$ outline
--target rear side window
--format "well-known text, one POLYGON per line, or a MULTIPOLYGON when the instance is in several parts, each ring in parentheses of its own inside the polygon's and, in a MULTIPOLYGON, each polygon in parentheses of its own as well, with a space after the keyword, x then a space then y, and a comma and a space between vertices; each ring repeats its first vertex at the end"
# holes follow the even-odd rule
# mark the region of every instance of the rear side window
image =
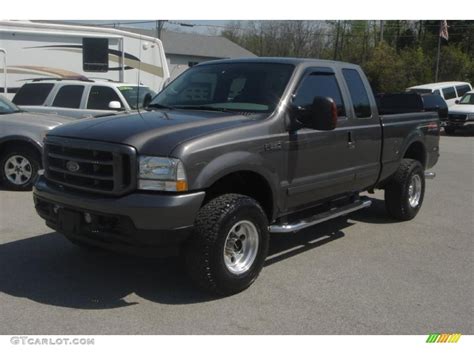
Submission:
POLYGON ((69 85, 65 86, 62 86, 57 93, 52 106, 60 107, 69 108, 80 108, 80 105, 84 88, 84 86, 80 85, 69 85))
POLYGON ((448 88, 443 88, 442 90, 444 98, 447 100, 456 98, 456 93, 454 87, 446 87, 448 88))
POLYGON ((109 105, 110 101, 117 101, 122 103, 119 97, 116 92, 112 88, 103 86, 92 86, 90 91, 88 100, 87 105, 87 109, 106 110, 110 110, 109 105))
POLYGON ((108 49, 109 43, 107 38, 83 38, 83 70, 87 72, 108 72, 108 49))
POLYGON ((471 90, 470 86, 468 85, 458 85, 460 86, 456 86, 457 96, 460 97, 461 97, 466 93, 471 90))
POLYGON ((356 117, 359 118, 366 118, 371 117, 372 113, 369 98, 365 86, 357 70, 351 69, 343 69, 342 71, 349 90, 353 105, 356 117))
POLYGON ((54 84, 50 83, 34 83, 23 85, 16 94, 12 101, 14 103, 17 105, 34 105, 38 106, 43 105, 46 99, 53 88, 54 84))
POLYGON ((336 79, 333 73, 312 73, 304 78, 299 87, 293 102, 296 106, 305 107, 312 105, 315 96, 329 97, 334 100, 338 109, 338 116, 344 116, 345 112, 344 105, 339 87, 336 79))
POLYGON ((438 95, 441 96, 441 94, 439 90, 437 89, 438 90, 434 90, 433 93, 434 95, 438 95))

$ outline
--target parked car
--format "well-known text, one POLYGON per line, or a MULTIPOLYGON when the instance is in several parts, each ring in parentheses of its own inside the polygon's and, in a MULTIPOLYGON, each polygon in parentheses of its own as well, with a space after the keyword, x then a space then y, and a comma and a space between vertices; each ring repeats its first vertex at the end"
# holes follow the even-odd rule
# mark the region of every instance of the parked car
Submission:
POLYGON ((34 188, 34 201, 37 212, 50 226, 78 245, 106 248, 118 251, 164 255, 182 251, 188 272, 197 285, 213 293, 227 295, 242 291, 255 281, 263 266, 268 250, 270 233, 290 233, 369 206, 372 200, 359 196, 361 192, 384 188, 387 211, 394 218, 405 221, 413 219, 422 207, 425 189, 425 172, 436 164, 439 154, 439 114, 435 112, 418 112, 380 116, 366 77, 359 66, 341 62, 287 58, 253 58, 207 62, 192 67, 160 92, 148 106, 149 111, 91 120, 81 120, 48 132, 45 145, 45 173, 38 178, 34 188))
POLYGON ((448 120, 444 129, 446 134, 454 134, 457 129, 467 129, 473 125, 474 125, 474 91, 470 91, 463 96, 460 100, 457 100, 455 105, 451 106, 449 110, 448 120))
POLYGON ((90 117, 117 113, 119 111, 131 111, 140 108, 156 94, 146 86, 134 84, 121 83, 110 81, 88 79, 84 77, 76 80, 66 79, 36 79, 23 85, 15 95, 12 101, 21 108, 31 112, 51 113, 78 118, 90 117))
POLYGON ((24 112, 1 95, 0 97, 0 179, 7 188, 15 190, 27 190, 31 189, 34 179, 36 178, 38 169, 42 167, 41 156, 44 135, 47 131, 64 123, 72 121, 71 118, 63 117, 56 115, 36 114, 24 112))
POLYGON ((451 82, 443 82, 433 83, 415 86, 406 89, 406 91, 411 92, 415 92, 421 94, 432 94, 439 95, 445 99, 446 103, 450 106, 454 105, 456 100, 462 97, 468 91, 472 90, 471 84, 467 82, 458 82, 455 81, 451 82))

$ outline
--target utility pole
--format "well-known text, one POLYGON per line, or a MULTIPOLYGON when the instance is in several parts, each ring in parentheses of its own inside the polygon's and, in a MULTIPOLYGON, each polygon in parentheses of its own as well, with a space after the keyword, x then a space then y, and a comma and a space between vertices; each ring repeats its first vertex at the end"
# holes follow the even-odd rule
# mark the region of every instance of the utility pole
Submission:
POLYGON ((161 39, 162 31, 162 30, 164 26, 165 22, 168 22, 165 20, 157 20, 156 23, 156 35, 158 39, 161 39))
POLYGON ((337 23, 336 38, 336 40, 334 50, 334 60, 337 60, 338 54, 339 39, 340 27, 340 22, 338 19, 337 23))
POLYGON ((438 82, 439 67, 440 57, 441 39, 441 37, 438 33, 438 40, 437 57, 436 65, 435 78, 435 82, 438 82))
POLYGON ((380 20, 380 42, 383 42, 384 36, 384 21, 382 20, 380 20))

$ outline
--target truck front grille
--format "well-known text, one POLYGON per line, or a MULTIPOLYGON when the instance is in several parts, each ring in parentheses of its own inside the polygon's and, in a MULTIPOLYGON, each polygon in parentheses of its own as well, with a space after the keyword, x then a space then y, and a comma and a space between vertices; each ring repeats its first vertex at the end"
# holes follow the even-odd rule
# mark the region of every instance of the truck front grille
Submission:
POLYGON ((91 141, 53 137, 47 137, 44 148, 44 165, 46 178, 59 184, 71 188, 92 192, 117 195, 124 194, 135 188, 136 174, 136 153, 135 149, 129 146, 91 141))

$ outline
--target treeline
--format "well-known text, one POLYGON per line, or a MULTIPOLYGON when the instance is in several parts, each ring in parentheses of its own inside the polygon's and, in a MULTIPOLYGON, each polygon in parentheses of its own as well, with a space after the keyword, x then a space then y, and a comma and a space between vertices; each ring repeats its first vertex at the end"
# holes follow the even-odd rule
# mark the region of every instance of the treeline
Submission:
MULTIPOLYGON (((339 60, 359 64, 365 71, 375 91, 380 92, 401 91, 412 85, 434 82, 438 44, 440 21, 401 21, 233 21, 228 23, 221 34, 259 56, 288 56, 339 60)), ((474 82, 474 21, 448 21, 449 41, 442 39, 438 81, 450 81, 454 80, 474 82)))

